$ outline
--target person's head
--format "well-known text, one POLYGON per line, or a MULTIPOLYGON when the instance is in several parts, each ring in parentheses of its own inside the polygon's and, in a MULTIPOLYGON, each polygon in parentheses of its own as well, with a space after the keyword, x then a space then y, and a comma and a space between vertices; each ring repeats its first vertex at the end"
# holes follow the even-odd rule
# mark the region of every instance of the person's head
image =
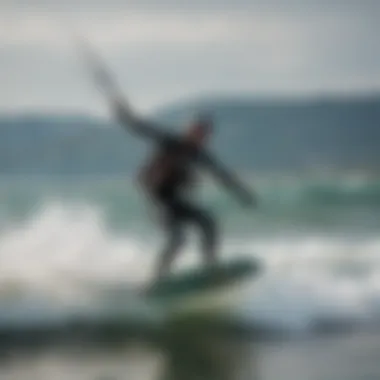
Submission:
POLYGON ((205 114, 201 114, 194 120, 190 124, 186 136, 188 140, 197 145, 202 145, 206 143, 213 131, 213 121, 210 115, 205 114))

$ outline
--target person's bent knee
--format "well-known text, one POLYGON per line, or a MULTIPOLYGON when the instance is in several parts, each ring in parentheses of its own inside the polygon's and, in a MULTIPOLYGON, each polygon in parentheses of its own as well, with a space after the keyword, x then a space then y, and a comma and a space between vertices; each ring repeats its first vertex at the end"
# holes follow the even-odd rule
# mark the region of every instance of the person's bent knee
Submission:
POLYGON ((202 229, 206 235, 212 235, 212 236, 216 235, 217 226, 214 218, 211 214, 207 213, 203 213, 201 217, 199 222, 202 229))

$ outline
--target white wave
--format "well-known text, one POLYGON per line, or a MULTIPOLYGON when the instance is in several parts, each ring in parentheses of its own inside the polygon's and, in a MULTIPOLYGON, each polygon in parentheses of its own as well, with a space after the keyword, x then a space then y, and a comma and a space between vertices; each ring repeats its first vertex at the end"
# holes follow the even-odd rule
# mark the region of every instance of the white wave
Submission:
POLYGON ((359 322, 372 322, 380 318, 380 239, 374 237, 354 243, 348 239, 339 238, 306 236, 296 239, 259 242, 249 246, 263 258, 267 265, 266 272, 262 279, 252 286, 252 295, 241 310, 248 318, 258 319, 266 323, 280 325, 303 330, 322 321, 359 322))
POLYGON ((57 203, 50 203, 32 218, 21 225, 17 225, 2 231, 0 238, 0 296, 10 296, 15 293, 37 292, 54 297, 73 296, 87 284, 97 281, 118 280, 134 280, 145 275, 146 269, 145 261, 147 257, 144 253, 142 246, 136 239, 123 237, 112 236, 106 232, 101 213, 81 204, 68 206, 57 203))
MULTIPOLYGON (((96 286, 119 283, 133 284, 147 280, 152 273, 159 242, 153 243, 151 236, 132 236, 128 231, 118 236, 107 230, 101 211, 82 204, 63 205, 57 201, 44 206, 33 217, 22 224, 10 226, 0 234, 0 303, 10 299, 17 300, 31 294, 38 294, 52 301, 63 304, 86 299, 96 286)), ((251 293, 240 310, 244 315, 260 319, 270 323, 282 324, 299 329, 306 328, 314 321, 321 319, 352 320, 368 321, 380 317, 380 238, 376 236, 364 237, 357 241, 346 237, 304 235, 289 237, 277 236, 224 241, 222 254, 225 258, 239 253, 254 255, 264 262, 265 268, 262 276, 252 283, 251 293)), ((201 258, 194 244, 189 244, 177 265, 192 265, 201 258)))

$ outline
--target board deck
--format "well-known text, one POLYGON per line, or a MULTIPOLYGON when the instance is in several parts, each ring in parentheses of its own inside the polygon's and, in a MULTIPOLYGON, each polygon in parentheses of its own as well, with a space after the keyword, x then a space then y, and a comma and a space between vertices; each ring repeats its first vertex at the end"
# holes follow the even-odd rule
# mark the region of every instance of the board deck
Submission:
POLYGON ((226 286, 245 279, 245 278, 254 276, 260 272, 260 266, 258 262, 251 258, 243 258, 219 263, 211 269, 201 268, 194 268, 185 270, 169 276, 159 281, 148 287, 145 291, 145 296, 156 299, 163 299, 181 297, 196 293, 215 290, 220 287, 226 286))

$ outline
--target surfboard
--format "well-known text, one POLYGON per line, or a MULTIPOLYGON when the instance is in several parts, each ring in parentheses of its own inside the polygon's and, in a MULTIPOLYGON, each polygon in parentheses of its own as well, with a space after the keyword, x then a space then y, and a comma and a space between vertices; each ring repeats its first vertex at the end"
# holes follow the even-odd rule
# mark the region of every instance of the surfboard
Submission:
POLYGON ((250 258, 240 258, 221 262, 211 268, 206 268, 200 267, 187 269, 168 276, 150 285, 145 291, 145 296, 151 299, 160 300, 166 300, 176 298, 180 298, 204 292, 216 291, 218 288, 232 285, 245 279, 253 277, 257 275, 261 272, 261 267, 256 259, 250 258))

